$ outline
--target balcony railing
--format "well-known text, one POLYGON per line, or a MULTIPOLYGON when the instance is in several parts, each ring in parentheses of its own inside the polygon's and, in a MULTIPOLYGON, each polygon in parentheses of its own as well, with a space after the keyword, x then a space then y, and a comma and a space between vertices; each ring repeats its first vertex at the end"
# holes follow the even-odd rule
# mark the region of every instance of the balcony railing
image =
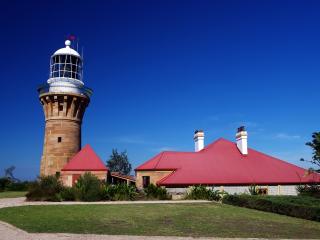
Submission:
MULTIPOLYGON (((93 92, 90 88, 83 86, 80 87, 74 87, 75 89, 74 93, 75 92, 80 92, 80 94, 82 94, 90 98, 93 92)), ((40 95, 44 94, 49 93, 50 85, 48 84, 43 84, 38 86, 37 90, 39 94, 40 95)), ((60 88, 64 88, 67 86, 63 85, 59 86, 60 85, 55 85, 51 87, 57 88, 62 87, 60 88)), ((68 86, 68 88, 73 88, 70 86, 68 86)), ((64 91, 59 91, 59 92, 63 92, 64 91)), ((58 93, 58 91, 56 92, 58 93)), ((67 90, 66 92, 68 92, 67 90)))

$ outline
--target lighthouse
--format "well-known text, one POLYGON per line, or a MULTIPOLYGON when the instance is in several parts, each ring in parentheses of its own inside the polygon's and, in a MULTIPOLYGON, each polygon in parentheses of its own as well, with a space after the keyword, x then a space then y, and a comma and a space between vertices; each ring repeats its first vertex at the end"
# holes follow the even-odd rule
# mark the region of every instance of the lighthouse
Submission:
POLYGON ((40 175, 59 175, 62 168, 74 155, 80 151, 81 147, 81 126, 84 113, 90 101, 90 97, 92 93, 91 89, 85 87, 83 80, 83 60, 81 56, 76 50, 71 47, 71 41, 65 40, 65 47, 58 50, 51 56, 50 63, 50 74, 47 83, 38 88, 39 98, 43 108, 45 119, 45 133, 44 138, 43 153, 41 158, 40 175))

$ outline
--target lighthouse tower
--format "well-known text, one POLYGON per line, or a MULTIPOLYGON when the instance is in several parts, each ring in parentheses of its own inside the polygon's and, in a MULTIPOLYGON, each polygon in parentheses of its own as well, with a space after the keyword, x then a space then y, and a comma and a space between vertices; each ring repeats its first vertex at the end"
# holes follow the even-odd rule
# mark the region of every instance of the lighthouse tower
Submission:
POLYGON ((51 56, 50 65, 50 75, 46 84, 38 88, 40 102, 42 104, 45 117, 45 134, 44 139, 43 152, 41 160, 40 175, 51 175, 60 174, 60 171, 64 166, 81 148, 81 128, 82 120, 85 110, 89 103, 92 90, 84 86, 83 77, 83 59, 77 51, 71 48, 71 43, 68 39, 65 43, 65 47, 58 50, 51 56))

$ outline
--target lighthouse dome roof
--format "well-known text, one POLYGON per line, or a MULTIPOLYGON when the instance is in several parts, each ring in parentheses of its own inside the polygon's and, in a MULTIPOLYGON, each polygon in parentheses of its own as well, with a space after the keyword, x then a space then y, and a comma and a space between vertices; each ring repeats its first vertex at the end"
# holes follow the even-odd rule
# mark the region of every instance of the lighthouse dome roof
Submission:
POLYGON ((62 48, 56 51, 53 55, 73 55, 81 58, 80 54, 75 50, 70 47, 71 43, 71 41, 67 40, 65 42, 65 48, 62 48))

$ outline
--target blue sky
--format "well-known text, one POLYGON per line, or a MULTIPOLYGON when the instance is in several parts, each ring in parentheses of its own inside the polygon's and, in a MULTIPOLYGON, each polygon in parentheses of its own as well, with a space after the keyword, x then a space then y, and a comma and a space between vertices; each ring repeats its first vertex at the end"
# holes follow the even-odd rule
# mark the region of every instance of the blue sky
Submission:
POLYGON ((193 131, 202 128, 205 132, 205 144, 209 143, 220 137, 234 141, 236 128, 242 124, 246 125, 249 135, 249 146, 256 149, 304 167, 310 166, 299 161, 300 157, 311 158, 311 150, 304 144, 311 139, 312 132, 319 131, 318 92, 320 85, 320 3, 316 1, 163 1, 158 0, 138 1, 8 1, 1 1, 0 13, 1 35, 1 81, 2 91, 0 127, 1 137, 0 176, 6 166, 15 165, 17 178, 32 179, 38 174, 44 134, 44 118, 36 90, 38 84, 45 83, 48 77, 50 56, 57 49, 63 47, 66 36, 75 34, 84 48, 84 83, 94 90, 90 105, 84 116, 82 144, 90 143, 103 160, 107 160, 112 148, 127 150, 130 160, 135 167, 162 150, 193 151, 193 131))

